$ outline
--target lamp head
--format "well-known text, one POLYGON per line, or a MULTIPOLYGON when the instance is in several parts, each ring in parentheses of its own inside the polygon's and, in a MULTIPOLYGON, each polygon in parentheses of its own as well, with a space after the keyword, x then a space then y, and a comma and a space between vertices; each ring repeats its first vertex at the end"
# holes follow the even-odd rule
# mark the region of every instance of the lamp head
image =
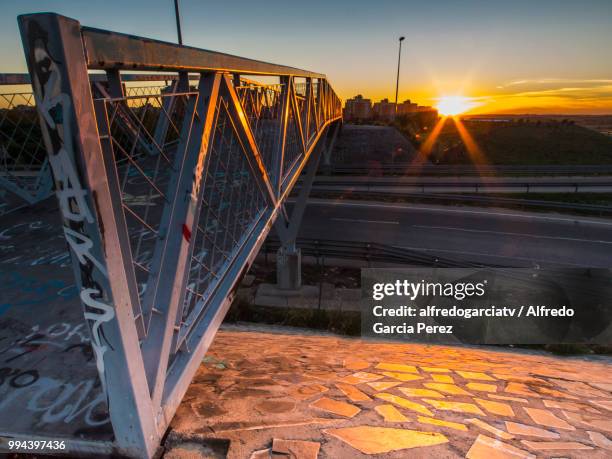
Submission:
POLYGON ((399 39, 400 42, 404 40, 406 38, 404 36, 400 36, 399 39))

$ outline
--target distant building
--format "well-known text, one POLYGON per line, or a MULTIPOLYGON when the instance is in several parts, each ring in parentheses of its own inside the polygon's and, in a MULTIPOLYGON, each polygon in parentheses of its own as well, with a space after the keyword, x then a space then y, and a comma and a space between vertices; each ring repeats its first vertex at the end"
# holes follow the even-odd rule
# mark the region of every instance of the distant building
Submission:
POLYGON ((358 95, 351 99, 347 99, 345 104, 343 116, 346 121, 361 120, 372 119, 372 104, 370 99, 365 99, 362 95, 358 95))
POLYGON ((396 107, 395 103, 391 102, 386 98, 374 104, 373 107, 374 116, 379 119, 392 120, 396 115, 396 111, 395 107, 396 107))
POLYGON ((431 117, 437 119, 437 112, 434 108, 427 106, 420 106, 409 99, 397 104, 397 111, 395 102, 391 102, 386 98, 373 104, 370 99, 365 99, 362 95, 358 95, 353 98, 346 100, 343 114, 345 122, 375 119, 389 121, 393 120, 396 116, 405 115, 414 115, 418 113, 428 113, 427 118, 431 117))
POLYGON ((397 105, 397 115, 403 115, 407 114, 416 113, 421 107, 420 107, 415 103, 413 103, 408 99, 403 102, 397 105))

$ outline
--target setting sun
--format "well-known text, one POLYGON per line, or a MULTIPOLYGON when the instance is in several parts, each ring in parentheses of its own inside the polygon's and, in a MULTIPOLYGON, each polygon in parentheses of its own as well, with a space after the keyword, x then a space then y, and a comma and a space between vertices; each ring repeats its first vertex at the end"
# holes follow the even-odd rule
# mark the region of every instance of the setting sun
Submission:
POLYGON ((441 96, 438 100, 436 107, 440 113, 445 116, 453 116, 458 115, 467 111, 475 106, 475 105, 470 98, 463 96, 452 95, 454 96, 441 96))

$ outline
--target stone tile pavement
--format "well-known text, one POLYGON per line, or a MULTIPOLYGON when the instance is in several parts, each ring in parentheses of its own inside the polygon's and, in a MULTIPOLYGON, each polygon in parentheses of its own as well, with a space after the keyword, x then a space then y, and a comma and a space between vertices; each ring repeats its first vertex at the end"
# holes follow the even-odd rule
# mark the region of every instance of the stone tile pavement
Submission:
MULTIPOLYGON (((542 353, 479 347, 458 347, 391 343, 273 330, 232 327, 219 332, 175 417, 169 437, 172 443, 229 440, 228 458, 363 458, 445 458, 466 457, 472 459, 559 457, 567 458, 612 458, 612 360, 605 358, 561 358, 542 353)), ((180 447, 166 457, 180 457, 180 447)))

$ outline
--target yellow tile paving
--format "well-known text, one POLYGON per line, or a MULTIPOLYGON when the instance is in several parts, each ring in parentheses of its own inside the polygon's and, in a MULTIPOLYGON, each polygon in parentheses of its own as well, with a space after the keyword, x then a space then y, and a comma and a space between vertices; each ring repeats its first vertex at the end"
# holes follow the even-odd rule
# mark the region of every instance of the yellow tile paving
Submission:
POLYGON ((561 437, 558 433, 549 431, 544 429, 519 423, 507 421, 505 423, 507 431, 516 435, 537 437, 541 438, 550 439, 557 439, 561 437))
POLYGON ((447 443, 448 439, 443 435, 439 433, 423 432, 413 430, 370 426, 359 426, 334 429, 327 429, 323 431, 326 434, 333 436, 346 443, 364 454, 381 454, 404 449, 427 446, 432 446, 447 443))
POLYGON ((384 405, 379 405, 374 408, 377 413, 383 417, 386 422, 406 422, 410 420, 404 416, 400 411, 396 409, 393 405, 386 404, 384 405))
POLYGON ((469 383, 465 385, 469 389, 477 391, 486 392, 493 392, 493 393, 497 391, 497 386, 493 384, 479 383, 469 383))
POLYGON ((470 396, 473 395, 458 386, 453 384, 439 383, 424 383, 423 385, 428 388, 444 393, 452 395, 463 395, 470 396))
POLYGON ((349 384, 339 382, 335 384, 337 388, 345 394, 350 400, 354 402, 367 401, 371 401, 370 397, 358 389, 354 386, 349 384))
POLYGON ((534 441, 522 440, 521 442, 526 446, 531 449, 539 451, 552 450, 592 450, 593 448, 584 444, 576 442, 540 442, 534 441))
POLYGON ((433 416, 433 413, 425 406, 420 404, 403 398, 395 395, 383 392, 375 395, 375 397, 388 402, 393 403, 403 408, 409 409, 417 412, 424 415, 429 416, 433 416))
POLYGON ((431 373, 449 373, 452 371, 451 370, 446 368, 430 367, 421 366, 420 368, 425 371, 431 373))
POLYGON ((378 369, 383 370, 403 372, 416 373, 418 374, 418 370, 415 366, 402 364, 390 363, 381 362, 374 368, 378 369))
POLYGON ((488 412, 494 414, 501 416, 512 417, 516 416, 511 406, 505 403, 498 402, 477 398, 473 398, 477 403, 488 412))
POLYGON ((438 392, 430 389, 414 388, 399 387, 398 390, 408 397, 417 397, 440 398, 445 398, 445 396, 438 392))
POLYGON ((381 373, 385 376, 397 379, 404 382, 418 380, 423 379, 423 377, 415 374, 406 373, 394 372, 385 372, 381 373))
POLYGON ((535 459, 536 456, 524 450, 520 449, 496 439, 491 438, 484 435, 479 435, 471 447, 466 456, 467 459, 535 459))
POLYGON ((368 382, 367 385, 371 387, 373 390, 378 391, 383 391, 401 384, 401 382, 393 381, 384 381, 380 382, 368 382))
POLYGON ((527 407, 523 407, 523 408, 532 420, 537 424, 558 429, 569 430, 575 430, 575 428, 562 419, 556 416, 551 412, 547 410, 527 407))
POLYGON ((434 381, 442 383, 454 383, 454 381, 452 377, 448 375, 438 374, 432 374, 431 377, 434 381))
POLYGON ((429 399, 423 399, 423 401, 433 406, 439 410, 445 410, 479 415, 486 416, 484 412, 474 404, 462 402, 457 402, 441 400, 429 399))
POLYGON ((429 417, 419 416, 417 419, 418 422, 437 426, 449 428, 462 431, 466 431, 469 429, 465 425, 460 423, 431 418, 429 417))
POLYGON ((311 407, 342 416, 352 418, 362 410, 358 407, 345 402, 335 400, 325 397, 324 397, 310 404, 311 407))
POLYGON ((456 371, 456 373, 466 379, 476 380, 491 381, 495 381, 495 378, 492 377, 484 373, 479 372, 463 371, 456 371))
POLYGON ((506 440, 510 440, 514 438, 514 436, 483 421, 479 419, 475 418, 469 418, 471 419, 466 419, 466 421, 481 429, 486 431, 498 437, 506 440))

